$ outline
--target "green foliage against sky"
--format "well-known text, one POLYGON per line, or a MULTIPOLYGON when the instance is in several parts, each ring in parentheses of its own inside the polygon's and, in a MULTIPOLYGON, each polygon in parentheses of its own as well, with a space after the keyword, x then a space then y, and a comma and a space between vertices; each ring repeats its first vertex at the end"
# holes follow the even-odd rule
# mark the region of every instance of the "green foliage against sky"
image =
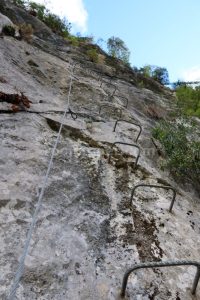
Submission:
POLYGON ((149 65, 145 65, 145 66, 139 69, 139 72, 145 76, 145 77, 149 77, 155 80, 164 85, 167 85, 169 82, 169 75, 167 69, 163 67, 153 66, 149 65))
POLYGON ((180 86, 176 88, 176 95, 178 100, 178 104, 181 109, 182 109, 184 114, 191 116, 196 116, 200 118, 200 87, 193 88, 189 86, 180 86))
POLYGON ((112 36, 114 37, 109 38, 107 42, 107 44, 108 54, 113 57, 122 60, 125 64, 129 64, 130 51, 129 50, 125 44, 124 41, 117 37, 112 36))
POLYGON ((44 22, 47 26, 51 28, 53 32, 64 37, 68 37, 70 33, 71 28, 71 24, 64 18, 65 19, 62 19, 58 16, 50 12, 44 5, 36 3, 36 2, 28 0, 14 0, 14 3, 19 6, 22 7, 31 13, 36 15, 37 18, 44 22))

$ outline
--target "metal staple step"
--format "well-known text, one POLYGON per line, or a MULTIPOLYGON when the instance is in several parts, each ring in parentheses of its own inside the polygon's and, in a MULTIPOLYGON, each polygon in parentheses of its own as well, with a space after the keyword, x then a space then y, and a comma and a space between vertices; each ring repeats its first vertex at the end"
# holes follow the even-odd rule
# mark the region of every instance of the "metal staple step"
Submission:
POLYGON ((195 261, 167 261, 165 262, 153 262, 137 264, 132 267, 133 268, 128 269, 124 275, 122 284, 121 293, 121 297, 125 297, 125 295, 128 279, 130 275, 130 274, 138 269, 143 269, 161 267, 182 266, 190 265, 191 266, 195 266, 197 269, 193 284, 192 289, 192 294, 194 295, 196 291, 197 286, 199 281, 200 275, 200 263, 195 261))

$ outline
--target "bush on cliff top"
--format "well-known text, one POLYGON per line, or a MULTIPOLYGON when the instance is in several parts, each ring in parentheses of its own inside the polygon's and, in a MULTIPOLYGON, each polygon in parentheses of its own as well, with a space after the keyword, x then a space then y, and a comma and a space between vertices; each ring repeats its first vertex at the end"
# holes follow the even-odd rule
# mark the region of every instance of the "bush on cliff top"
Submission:
POLYGON ((51 28, 53 32, 63 37, 68 37, 70 33, 71 28, 71 24, 64 18, 62 19, 58 16, 52 13, 43 5, 27 0, 14 0, 14 3, 28 11, 29 13, 35 16, 43 22, 50 28, 51 28))

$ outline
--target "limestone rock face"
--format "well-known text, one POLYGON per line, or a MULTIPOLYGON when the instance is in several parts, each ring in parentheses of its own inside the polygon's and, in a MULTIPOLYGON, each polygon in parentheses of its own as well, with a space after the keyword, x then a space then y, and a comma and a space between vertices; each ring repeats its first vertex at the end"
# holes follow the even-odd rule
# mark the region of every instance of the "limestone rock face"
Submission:
POLYGON ((3 27, 7 25, 14 26, 14 25, 10 19, 6 16, 0 13, 0 34, 2 31, 3 27))
MULTIPOLYGON (((90 63, 80 51, 64 42, 58 44, 34 36, 32 44, 9 37, 4 37, 0 42, 0 92, 11 94, 22 93, 32 102, 30 108, 20 108, 19 112, 14 113, 9 102, 4 101, 0 102, 0 191, 0 264, 1 268, 0 281, 0 299, 7 299, 37 203, 51 154, 61 122, 63 113, 69 100, 69 108, 75 113, 68 113, 63 121, 63 127, 48 181, 25 263, 24 273, 17 291, 16 299, 63 300, 67 299, 78 300, 113 300, 120 299, 120 290, 124 272, 136 263, 152 261, 181 260, 200 260, 200 205, 195 196, 183 190, 175 184, 168 174, 160 171, 155 162, 160 158, 151 139, 151 130, 156 121, 148 112, 149 106, 161 107, 164 112, 168 111, 173 103, 171 98, 144 88, 139 88, 121 74, 117 77, 114 67, 100 66, 90 63), (162 189, 139 188, 135 193, 130 210, 130 198, 133 187, 139 183, 162 185, 173 185, 178 191, 172 214, 167 212, 173 195, 162 189), (138 149, 131 144, 141 147, 137 168, 134 163, 138 154, 138 149), (115 132, 113 132, 116 119, 122 119, 130 122, 118 122, 115 132), (68 99, 71 75, 74 68, 71 93, 68 99), (139 127, 133 124, 142 125, 142 132, 136 144, 139 127), (113 142, 127 143, 132 145, 117 144, 111 152, 113 142), (109 74, 116 74, 110 80, 109 74)), ((126 299, 186 300, 191 299, 191 286, 196 271, 194 267, 178 267, 165 269, 139 270, 130 277, 126 293, 126 299)), ((200 287, 198 287, 195 300, 200 298, 200 287)))

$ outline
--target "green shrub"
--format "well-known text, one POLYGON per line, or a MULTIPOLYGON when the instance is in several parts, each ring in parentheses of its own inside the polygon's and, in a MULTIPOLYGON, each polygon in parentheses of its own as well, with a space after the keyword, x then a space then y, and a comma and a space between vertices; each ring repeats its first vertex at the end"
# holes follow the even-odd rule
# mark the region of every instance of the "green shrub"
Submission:
POLYGON ((46 12, 47 12, 47 10, 44 5, 39 4, 34 2, 29 2, 28 7, 31 10, 35 12, 38 18, 42 21, 44 21, 46 12))
POLYGON ((15 35, 15 28, 11 25, 5 25, 2 30, 2 33, 5 35, 14 37, 15 35))
POLYGON ((77 37, 80 43, 85 44, 93 44, 94 43, 94 39, 93 36, 81 36, 83 37, 79 36, 77 37))
POLYGON ((195 116, 200 118, 200 107, 195 111, 194 116, 195 116))
POLYGON ((193 88, 188 86, 180 86, 176 88, 176 94, 179 108, 181 109, 183 113, 189 116, 195 116, 200 117, 200 87, 193 88))
POLYGON ((91 61, 97 63, 98 61, 98 54, 96 50, 97 49, 89 49, 91 50, 87 50, 87 52, 86 52, 88 56, 91 61))
POLYGON ((49 28, 51 28, 53 32, 64 37, 64 38, 69 36, 69 33, 71 29, 71 25, 66 19, 62 19, 58 16, 50 12, 45 6, 46 5, 39 4, 33 1, 26 0, 16 0, 13 2, 17 5, 22 7, 31 13, 31 14, 35 13, 36 17, 46 24, 49 28))
POLYGON ((143 75, 143 76, 147 78, 151 78, 163 85, 167 85, 169 82, 169 75, 167 69, 162 67, 155 66, 149 65, 145 65, 145 66, 141 68, 136 72, 138 72, 143 75))
POLYGON ((53 32, 59 35, 60 35, 65 38, 69 36, 69 32, 71 28, 71 24, 67 22, 67 20, 66 19, 62 19, 58 16, 52 13, 48 12, 45 16, 43 21, 44 21, 45 24, 52 29, 53 32))
POLYGON ((72 35, 68 37, 67 36, 66 40, 70 41, 73 46, 79 46, 80 42, 79 44, 79 38, 75 36, 72 35))
POLYGON ((184 118, 175 122, 168 122, 164 121, 159 123, 153 131, 153 137, 159 140, 164 149, 166 155, 165 160, 162 166, 164 168, 168 168, 175 177, 184 181, 190 181, 200 193, 200 141, 195 141, 195 139, 191 138, 194 134, 195 130, 195 124, 190 121, 184 118))
POLYGON ((13 3, 18 6, 25 8, 26 6, 26 2, 28 1, 22 0, 14 0, 13 3))
POLYGON ((124 42, 124 41, 117 37, 111 36, 107 41, 107 45, 108 53, 111 57, 119 59, 123 61, 125 63, 123 64, 129 65, 130 52, 128 48, 124 42))

